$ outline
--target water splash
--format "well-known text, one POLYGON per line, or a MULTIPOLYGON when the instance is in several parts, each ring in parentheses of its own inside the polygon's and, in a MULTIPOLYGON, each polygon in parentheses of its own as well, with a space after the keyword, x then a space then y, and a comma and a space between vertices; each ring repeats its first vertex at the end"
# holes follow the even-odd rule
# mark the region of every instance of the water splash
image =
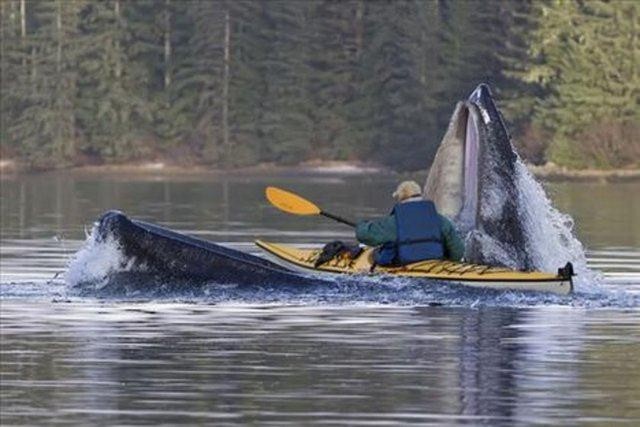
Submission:
POLYGON ((516 179, 521 210, 519 214, 523 222, 526 235, 527 251, 534 263, 536 269, 549 272, 555 272, 558 266, 571 262, 577 275, 575 282, 581 291, 599 291, 602 278, 600 274, 589 269, 583 244, 573 235, 574 223, 572 217, 560 212, 553 206, 542 186, 519 158, 516 163, 516 179))
POLYGON ((579 292, 566 296, 543 293, 472 288, 433 281, 422 281, 391 277, 355 277, 335 276, 321 284, 316 281, 310 284, 302 279, 300 283, 227 284, 168 279, 135 271, 114 273, 107 285, 99 289, 82 286, 69 289, 65 298, 97 298, 108 301, 129 301, 146 302, 150 301, 224 305, 252 304, 307 305, 341 305, 348 306, 371 305, 408 306, 438 306, 475 308, 492 307, 521 307, 554 306, 585 308, 640 308, 640 296, 620 291, 604 290, 600 292, 579 292))
POLYGON ((141 268, 132 257, 127 257, 122 253, 119 243, 110 235, 103 237, 99 236, 97 224, 95 224, 82 247, 72 258, 68 264, 64 279, 68 287, 88 286, 94 289, 98 290, 105 286, 113 275, 117 273, 131 271, 135 264, 137 270, 141 268))

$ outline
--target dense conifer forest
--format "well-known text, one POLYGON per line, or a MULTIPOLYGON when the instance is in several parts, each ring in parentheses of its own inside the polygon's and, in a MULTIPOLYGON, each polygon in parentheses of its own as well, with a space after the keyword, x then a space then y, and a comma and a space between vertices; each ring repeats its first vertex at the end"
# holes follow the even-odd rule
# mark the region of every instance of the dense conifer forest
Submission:
POLYGON ((551 161, 565 166, 606 168, 638 165, 640 157, 640 83, 639 60, 640 2, 621 0, 525 0, 521 1, 411 0, 404 1, 326 0, 292 1, 200 0, 0 0, 1 139, 3 157, 17 158, 34 168, 166 159, 183 164, 203 163, 216 167, 240 167, 259 163, 294 164, 309 159, 373 161, 400 170, 424 168, 433 156, 457 100, 465 98, 478 82, 489 82, 501 103, 521 152, 533 163, 551 161))

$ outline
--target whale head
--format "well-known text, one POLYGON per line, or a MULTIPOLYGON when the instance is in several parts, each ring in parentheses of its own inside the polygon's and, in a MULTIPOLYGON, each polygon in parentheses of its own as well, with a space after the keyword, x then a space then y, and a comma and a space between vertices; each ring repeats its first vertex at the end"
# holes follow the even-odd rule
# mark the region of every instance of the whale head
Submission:
POLYGON ((458 102, 429 172, 424 189, 424 196, 434 201, 440 213, 451 219, 465 238, 465 259, 470 262, 504 266, 521 269, 529 269, 535 267, 527 251, 521 204, 518 194, 517 165, 519 158, 513 146, 503 118, 496 105, 490 89, 486 84, 480 84, 466 100, 458 102))

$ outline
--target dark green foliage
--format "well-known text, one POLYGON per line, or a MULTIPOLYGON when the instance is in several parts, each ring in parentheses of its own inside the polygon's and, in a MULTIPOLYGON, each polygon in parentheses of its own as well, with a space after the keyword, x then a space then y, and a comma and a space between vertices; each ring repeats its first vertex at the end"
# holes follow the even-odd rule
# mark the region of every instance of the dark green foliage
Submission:
POLYGON ((365 38, 365 48, 362 56, 363 82, 361 88, 366 100, 363 118, 371 128, 369 137, 370 153, 373 158, 391 165, 401 164, 407 168, 420 168, 426 165, 426 140, 427 133, 425 108, 423 103, 425 96, 424 88, 420 81, 419 46, 420 40, 411 36, 420 32, 420 23, 416 18, 416 2, 394 2, 389 4, 376 2, 368 4, 365 38))
POLYGON ((123 160, 140 157, 146 154, 140 143, 145 138, 144 129, 151 118, 151 105, 148 101, 147 91, 150 81, 150 77, 143 60, 145 53, 154 51, 151 45, 142 43, 143 39, 136 34, 138 22, 130 18, 135 11, 133 7, 137 4, 120 0, 109 0, 89 3, 82 11, 83 21, 83 41, 89 48, 81 52, 78 68, 80 72, 79 83, 78 118, 86 139, 84 148, 87 153, 94 154, 106 159, 123 160))
POLYGON ((177 128, 179 137, 186 138, 193 141, 209 161, 217 161, 222 154, 221 115, 221 80, 223 68, 224 19, 227 6, 226 2, 191 2, 187 11, 193 29, 187 42, 188 52, 175 74, 175 80, 170 91, 171 109, 175 116, 180 118, 179 124, 185 126, 177 128))
POLYGON ((1 149, 0 154, 5 155, 9 152, 17 150, 15 139, 11 138, 8 126, 15 118, 18 105, 22 102, 21 94, 27 91, 26 80, 21 77, 26 75, 27 50, 23 48, 20 35, 19 10, 17 2, 0 2, 0 123, 0 133, 1 149), (25 65, 20 64, 25 60, 25 65))
POLYGON ((638 5, 632 1, 525 0, 521 1, 411 0, 381 1, 353 0, 265 1, 243 0, 0 0, 0 68, 2 156, 19 156, 35 167, 54 167, 90 161, 111 162, 155 157, 190 163, 198 162, 220 167, 244 166, 264 162, 291 164, 313 159, 374 161, 399 169, 425 169, 433 157, 456 101, 464 98, 480 82, 491 83, 521 146, 521 152, 534 162, 550 159, 568 165, 608 167, 637 163, 639 138, 638 5))
POLYGON ((617 167, 637 164, 640 142, 637 132, 640 121, 640 80, 638 59, 640 22, 640 4, 632 1, 556 1, 537 1, 534 9, 537 25, 531 36, 530 47, 531 63, 522 75, 523 80, 534 83, 543 90, 540 101, 535 105, 533 123, 546 130, 551 137, 550 159, 561 164, 577 167, 617 167))
MULTIPOLYGON (((75 157, 77 149, 77 127, 74 107, 77 101, 78 57, 82 49, 82 39, 79 35, 78 11, 82 3, 56 0, 47 2, 28 3, 26 22, 33 28, 24 32, 10 31, 4 34, 3 43, 6 47, 7 57, 3 59, 3 80, 8 77, 10 83, 2 89, 4 133, 8 144, 15 146, 24 159, 34 168, 41 168, 67 164, 75 157)), ((15 1, 14 14, 21 14, 15 1)), ((14 19, 10 16, 9 23, 14 19)))

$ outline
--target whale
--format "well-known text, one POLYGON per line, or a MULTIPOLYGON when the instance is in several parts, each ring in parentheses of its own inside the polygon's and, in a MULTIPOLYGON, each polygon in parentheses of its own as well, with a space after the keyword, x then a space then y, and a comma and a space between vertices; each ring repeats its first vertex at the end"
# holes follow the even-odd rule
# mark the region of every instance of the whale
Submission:
POLYGON ((206 292, 208 283, 216 286, 250 284, 257 286, 277 283, 283 286, 292 285, 298 287, 307 285, 332 284, 316 277, 300 275, 264 258, 209 241, 174 231, 156 224, 131 218, 117 210, 111 210, 102 214, 96 223, 86 244, 75 256, 68 270, 67 282, 81 295, 122 296, 135 297, 140 294, 144 299, 153 296, 180 295, 196 292, 206 292), (94 258, 101 258, 97 264, 94 258))
POLYGON ((452 220, 465 241, 465 260, 473 263, 500 266, 523 270, 530 270, 538 267, 529 250, 526 224, 528 207, 524 204, 519 187, 522 162, 515 149, 503 117, 498 109, 488 84, 479 84, 467 99, 456 104, 448 126, 433 160, 424 187, 423 196, 433 201, 441 214, 452 220))

